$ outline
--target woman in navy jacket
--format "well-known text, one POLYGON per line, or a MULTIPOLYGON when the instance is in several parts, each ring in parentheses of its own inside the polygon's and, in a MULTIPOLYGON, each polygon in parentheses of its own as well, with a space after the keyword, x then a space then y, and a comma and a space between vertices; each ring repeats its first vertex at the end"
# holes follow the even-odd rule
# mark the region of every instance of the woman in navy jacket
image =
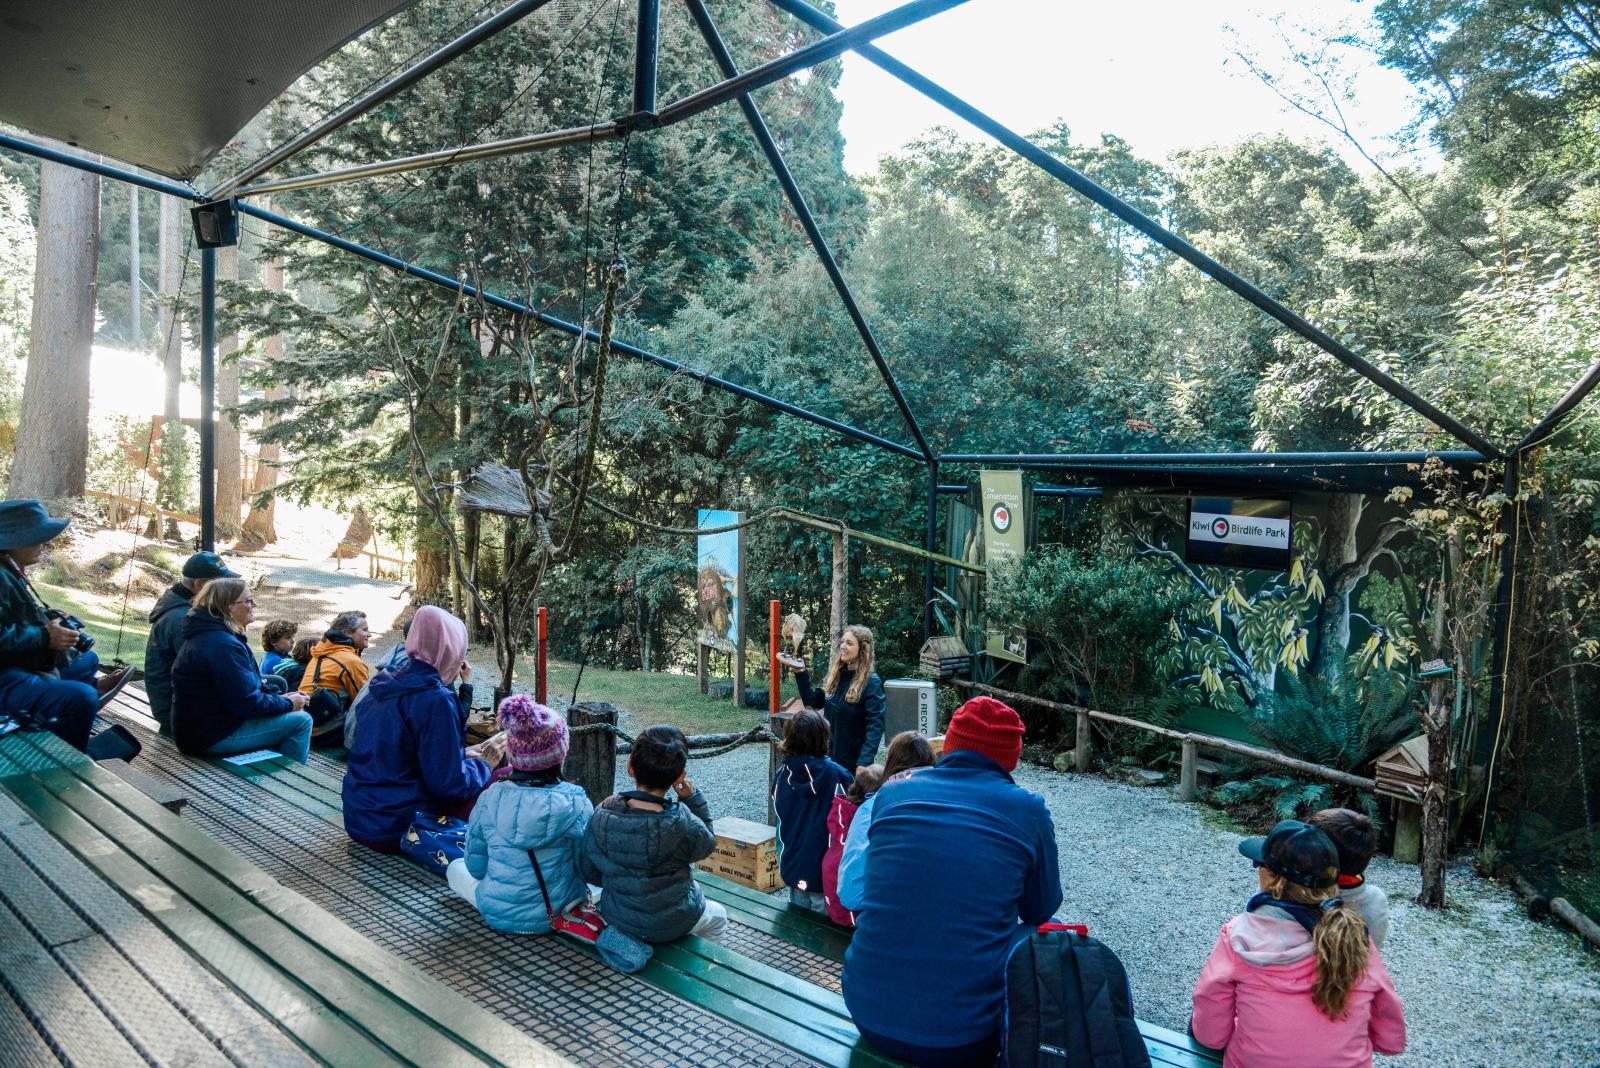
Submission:
POLYGON ((245 581, 239 578, 212 579, 195 596, 181 630, 182 644, 172 668, 172 728, 179 750, 194 755, 229 755, 270 748, 304 764, 308 756, 313 718, 302 710, 307 700, 304 694, 275 695, 264 692, 258 666, 244 633, 254 616, 255 604, 245 581))
MULTIPOLYGON (((381 852, 395 853, 418 812, 466 818, 477 797, 490 782, 490 762, 478 757, 478 749, 464 750, 456 699, 450 688, 464 661, 468 634, 462 622, 436 606, 420 607, 405 638, 409 662, 397 670, 386 669, 373 678, 361 707, 360 727, 348 756, 342 790, 344 826, 352 840, 381 852)), ((498 753, 485 754, 497 762, 498 753)))
POLYGON ((874 764, 884 729, 885 693, 882 681, 874 671, 875 643, 871 630, 864 626, 852 625, 844 629, 822 688, 813 689, 809 673, 801 661, 791 657, 781 657, 782 661, 795 670, 801 700, 805 707, 823 709, 832 732, 832 759, 854 775, 859 768, 874 764))

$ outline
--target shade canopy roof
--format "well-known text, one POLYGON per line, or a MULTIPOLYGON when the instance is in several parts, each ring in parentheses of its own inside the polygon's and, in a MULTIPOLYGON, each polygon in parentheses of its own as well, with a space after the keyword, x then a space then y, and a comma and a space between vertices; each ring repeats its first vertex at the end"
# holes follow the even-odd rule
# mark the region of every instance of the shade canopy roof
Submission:
POLYGON ((408 6, 414 0, 272 0, 266 3, 220 4, 198 0, 7 0, 0 8, 0 121, 181 180, 192 179, 259 112, 310 67, 366 29, 408 6))

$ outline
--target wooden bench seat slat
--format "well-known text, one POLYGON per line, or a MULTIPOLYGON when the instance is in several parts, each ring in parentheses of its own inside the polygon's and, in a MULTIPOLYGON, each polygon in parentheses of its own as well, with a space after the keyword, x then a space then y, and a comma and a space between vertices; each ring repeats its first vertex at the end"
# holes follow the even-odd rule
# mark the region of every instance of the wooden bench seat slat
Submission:
POLYGON ((139 901, 151 918, 267 1016, 271 1017, 326 1063, 360 1063, 361 1057, 376 1065, 400 1065, 399 1061, 347 1023, 332 1017, 317 1018, 318 1003, 272 963, 259 955, 223 927, 194 909, 177 907, 175 892, 77 813, 61 803, 39 783, 24 779, 4 784, 38 823, 85 861, 99 875, 133 899, 139 901))
POLYGON ((53 947, 89 936, 92 932, 73 909, 48 886, 8 844, 0 841, 0 902, 9 903, 43 946, 53 947))
POLYGON ((731 919, 789 944, 803 948, 832 961, 842 962, 848 942, 808 926, 794 926, 788 923, 783 911, 763 908, 740 898, 723 896, 717 889, 706 887, 704 891, 708 899, 718 901, 728 912, 731 919))
POLYGON ((129 901, 94 873, 4 794, 0 791, 0 840, 60 897, 69 902, 173 1003, 182 1006, 197 1025, 223 1048, 283 1068, 310 1068, 306 1054, 268 1019, 250 1006, 164 931, 135 910, 129 901))
POLYGON ((272 795, 342 828, 342 810, 298 788, 275 769, 256 765, 236 766, 217 761, 218 766, 239 777, 256 785, 272 795))
POLYGON ((0 982, 26 1013, 57 1046, 61 1055, 69 1064, 107 1068, 144 1068, 147 1061, 92 1002, 69 973, 38 943, 8 908, 0 908, 0 982))
POLYGON ((162 858, 158 866, 164 874, 171 874, 168 863, 195 869, 244 895, 279 925, 263 927, 276 937, 283 929, 311 943, 318 952, 309 961, 335 961, 366 985, 383 991, 428 1025, 418 1034, 449 1036, 456 1050, 467 1048, 504 1063, 528 1064, 560 1062, 546 1047, 442 985, 401 964, 321 908, 281 886, 227 848, 115 778, 90 764, 40 776, 61 783, 57 795, 75 807, 82 805, 149 847, 148 859, 162 858), (60 777, 70 774, 77 780, 73 784, 60 777))
POLYGON ((105 1014, 147 1054, 159 1064, 182 1064, 189 1068, 229 1068, 230 1062, 220 1049, 126 961, 103 937, 97 935, 62 946, 55 952, 64 967, 90 993, 105 1014))
POLYGON ((0 1063, 10 1068, 62 1068, 61 1062, 34 1028, 21 1007, 11 996, 4 985, 0 983, 0 1063))

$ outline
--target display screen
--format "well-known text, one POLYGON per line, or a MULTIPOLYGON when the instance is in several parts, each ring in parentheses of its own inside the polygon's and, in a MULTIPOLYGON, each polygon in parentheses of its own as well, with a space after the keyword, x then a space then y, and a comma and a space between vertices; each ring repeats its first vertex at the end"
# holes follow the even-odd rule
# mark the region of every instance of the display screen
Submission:
POLYGON ((1291 502, 1283 499, 1260 499, 1192 498, 1189 503, 1187 545, 1187 561, 1200 564, 1285 571, 1290 567, 1291 502))

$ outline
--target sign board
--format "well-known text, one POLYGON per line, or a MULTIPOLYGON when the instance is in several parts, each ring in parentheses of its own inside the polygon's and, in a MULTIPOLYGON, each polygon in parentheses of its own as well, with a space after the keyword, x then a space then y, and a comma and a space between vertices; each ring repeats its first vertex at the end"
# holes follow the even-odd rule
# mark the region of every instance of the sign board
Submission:
MULTIPOLYGON (((741 571, 741 529, 697 537, 697 595, 696 602, 700 643, 723 652, 736 652, 742 632, 743 593, 741 571)), ((705 529, 729 526, 741 522, 742 512, 700 509, 698 513, 698 528, 705 529)))
MULTIPOLYGON (((986 570, 994 565, 1024 555, 1027 544, 1027 522, 1022 475, 1020 471, 985 471, 980 472, 984 558, 986 570)), ((1026 663, 1026 633, 1020 629, 1002 633, 991 629, 987 637, 986 652, 994 657, 1020 663, 1026 663)))
POLYGON ((1191 563, 1282 571, 1290 568, 1291 502, 1280 499, 1242 499, 1192 498, 1189 503, 1186 559, 1191 563))

